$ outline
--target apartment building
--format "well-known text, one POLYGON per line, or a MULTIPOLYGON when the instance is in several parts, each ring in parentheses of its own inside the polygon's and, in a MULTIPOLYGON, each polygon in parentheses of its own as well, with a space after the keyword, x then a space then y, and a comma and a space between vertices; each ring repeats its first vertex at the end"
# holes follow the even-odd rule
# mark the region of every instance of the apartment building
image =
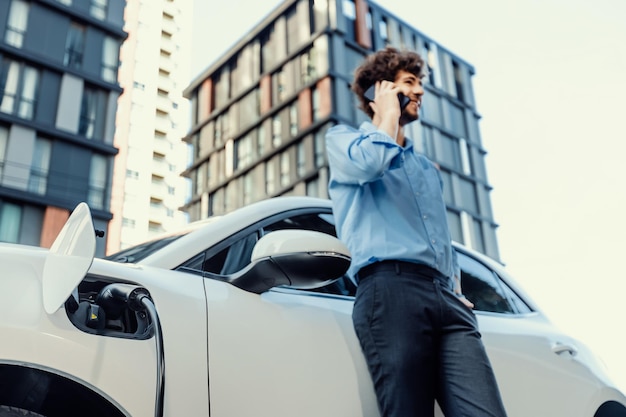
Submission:
POLYGON ((120 51, 119 81, 124 90, 119 100, 114 144, 119 150, 115 163, 111 201, 112 218, 108 230, 107 253, 111 253, 146 240, 154 235, 180 227, 188 221, 188 215, 179 209, 189 197, 190 188, 188 179, 181 176, 189 161, 189 146, 180 140, 189 131, 189 102, 181 95, 189 79, 190 28, 184 23, 189 20, 192 9, 192 0, 126 0, 124 30, 129 34, 120 51))
POLYGON ((193 148, 193 161, 184 174, 192 181, 191 198, 184 207, 192 220, 218 215, 258 200, 283 195, 306 195, 327 197, 328 168, 324 146, 324 134, 329 127, 338 123, 360 124, 366 117, 356 106, 355 98, 349 87, 354 69, 367 54, 389 45, 418 51, 427 61, 428 73, 424 103, 420 120, 408 126, 407 135, 415 140, 417 148, 440 165, 443 178, 449 223, 453 239, 499 260, 499 254, 485 162, 486 151, 482 143, 472 81, 475 71, 472 65, 428 36, 374 2, 363 0, 286 0, 273 10, 255 27, 242 31, 242 38, 186 87, 185 94, 191 101, 192 125, 185 139, 193 148))
MULTIPOLYGON (((119 48, 126 35, 123 29, 124 0, 1 0, 0 5, 0 241, 49 247, 76 204, 84 200, 90 205, 96 229, 106 230, 111 217, 110 206, 113 159, 117 151, 113 144, 117 100, 122 90, 117 82, 119 48)), ((98 239, 97 254, 105 254, 105 240, 98 239)))

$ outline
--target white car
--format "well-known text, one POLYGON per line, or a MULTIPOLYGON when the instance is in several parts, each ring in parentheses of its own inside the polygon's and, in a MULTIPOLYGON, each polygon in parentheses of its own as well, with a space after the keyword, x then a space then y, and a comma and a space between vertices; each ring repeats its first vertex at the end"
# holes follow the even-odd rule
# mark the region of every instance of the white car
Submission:
MULTIPOLYGON (((20 245, 0 244, 0 417, 151 416, 245 417, 250 416, 287 417, 298 416, 379 417, 373 387, 353 328, 351 316, 355 286, 344 275, 350 260, 346 247, 336 239, 330 201, 305 197, 279 197, 252 204, 226 215, 190 225, 187 230, 117 253, 112 260, 93 259, 96 238, 88 207, 82 202, 75 210, 50 250, 20 245)), ((615 387, 588 348, 557 330, 498 263, 456 244, 461 266, 464 291, 473 302, 483 338, 494 368, 509 417, 626 417, 626 398, 615 387)))

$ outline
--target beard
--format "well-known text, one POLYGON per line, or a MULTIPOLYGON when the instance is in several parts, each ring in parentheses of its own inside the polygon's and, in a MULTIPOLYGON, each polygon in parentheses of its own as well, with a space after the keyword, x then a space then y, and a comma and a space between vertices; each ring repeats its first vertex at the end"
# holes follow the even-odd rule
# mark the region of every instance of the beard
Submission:
POLYGON ((419 114, 411 114, 413 113, 407 111, 407 109, 404 109, 401 114, 399 121, 399 125, 403 126, 419 119, 419 114))

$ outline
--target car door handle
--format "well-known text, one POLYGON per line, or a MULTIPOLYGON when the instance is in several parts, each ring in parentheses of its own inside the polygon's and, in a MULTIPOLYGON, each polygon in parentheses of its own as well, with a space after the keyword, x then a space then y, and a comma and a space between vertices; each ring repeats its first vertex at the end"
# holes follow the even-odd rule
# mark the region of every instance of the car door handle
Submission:
POLYGON ((556 354, 560 355, 564 353, 568 353, 573 356, 577 355, 578 351, 578 349, 574 346, 573 345, 564 343, 557 342, 552 345, 552 351, 556 354))

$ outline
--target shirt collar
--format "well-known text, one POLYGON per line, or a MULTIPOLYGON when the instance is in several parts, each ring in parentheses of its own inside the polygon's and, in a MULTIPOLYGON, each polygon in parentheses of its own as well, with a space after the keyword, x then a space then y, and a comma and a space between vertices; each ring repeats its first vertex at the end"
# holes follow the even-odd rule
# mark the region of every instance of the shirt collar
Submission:
MULTIPOLYGON (((364 121, 360 126, 360 130, 364 131, 366 133, 372 133, 378 131, 377 127, 370 122, 368 121, 364 121)), ((406 136, 405 137, 405 145, 403 149, 405 150, 409 150, 413 148, 414 143, 412 139, 406 136)))

